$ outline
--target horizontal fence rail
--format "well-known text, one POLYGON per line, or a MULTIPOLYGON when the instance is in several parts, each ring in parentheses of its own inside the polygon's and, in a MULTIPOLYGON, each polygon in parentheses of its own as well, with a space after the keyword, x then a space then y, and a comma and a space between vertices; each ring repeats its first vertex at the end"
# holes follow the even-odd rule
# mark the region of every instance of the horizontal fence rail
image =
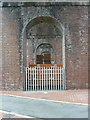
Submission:
POLYGON ((26 91, 37 91, 42 90, 40 91, 47 90, 60 90, 64 89, 63 75, 62 72, 63 74, 62 70, 63 72, 63 67, 59 67, 55 66, 47 67, 33 66, 35 67, 26 67, 26 78, 25 87, 26 91))

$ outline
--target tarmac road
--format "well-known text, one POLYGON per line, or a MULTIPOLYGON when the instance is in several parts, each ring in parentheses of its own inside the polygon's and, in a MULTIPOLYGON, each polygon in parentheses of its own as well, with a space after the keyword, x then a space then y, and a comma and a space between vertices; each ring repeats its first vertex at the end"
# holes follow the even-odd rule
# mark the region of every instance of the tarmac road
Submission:
POLYGON ((0 95, 0 100, 2 100, 2 106, 0 106, 0 109, 5 111, 12 112, 13 112, 17 114, 25 115, 37 118, 88 118, 88 105, 83 105, 75 104, 65 103, 55 102, 44 100, 35 100, 27 98, 11 96, 7 95, 0 95))

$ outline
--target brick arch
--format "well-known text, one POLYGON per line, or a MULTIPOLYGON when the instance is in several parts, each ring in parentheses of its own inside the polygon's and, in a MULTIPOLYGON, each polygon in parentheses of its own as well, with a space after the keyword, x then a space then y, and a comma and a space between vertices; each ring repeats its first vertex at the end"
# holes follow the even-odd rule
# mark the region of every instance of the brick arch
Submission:
POLYGON ((38 55, 42 55, 44 53, 50 54, 51 58, 51 63, 54 62, 55 64, 55 52, 53 46, 49 43, 43 43, 39 44, 36 48, 35 53, 35 57, 38 55), (41 51, 40 52, 40 48, 43 46, 44 49, 41 51), (45 49, 47 48, 45 48, 48 44, 48 50, 45 49))
POLYGON ((48 15, 43 15, 45 16, 37 16, 32 18, 27 21, 26 22, 22 31, 23 34, 25 34, 27 29, 32 27, 36 25, 37 24, 42 23, 40 22, 44 22, 52 24, 58 28, 62 33, 63 29, 63 26, 57 19, 50 15, 46 16, 48 15))
MULTIPOLYGON (((26 51, 24 50, 26 50, 25 46, 27 39, 26 32, 27 34, 28 29, 29 29, 36 25, 40 23, 44 23, 42 22, 52 24, 60 31, 62 35, 62 39, 64 39, 64 28, 62 24, 55 18, 51 16, 39 16, 35 17, 29 20, 31 21, 28 21, 28 24, 27 22, 23 30, 23 47, 24 51, 23 52, 23 56, 25 56, 24 59, 24 64, 22 65, 26 66, 26 64, 27 64, 25 59, 26 57, 26 51)), ((63 40, 61 41, 63 42, 63 40)), ((63 44, 64 43, 62 43, 62 44, 63 44)), ((62 55, 63 55, 63 54, 62 53, 62 55)), ((35 56, 35 55, 34 54, 34 56, 35 56)), ((64 56, 65 56, 65 55, 64 54, 64 56)), ((64 61, 65 61, 65 60, 64 59, 64 61)), ((65 62, 64 63, 65 65, 65 62)))
POLYGON ((24 61, 23 59, 24 63, 23 64, 24 67, 27 66, 27 62, 25 61, 27 61, 26 56, 26 50, 27 38, 26 36, 27 30, 40 23, 47 23, 52 24, 56 27, 58 28, 62 35, 62 56, 63 68, 64 78, 62 79, 65 79, 64 82, 66 79, 65 70, 65 30, 63 25, 55 18, 51 16, 38 16, 34 18, 33 18, 29 21, 28 22, 25 26, 23 30, 23 47, 24 51, 23 52, 23 56, 24 56, 26 57, 23 57, 24 61))
POLYGON ((29 22, 28 23, 26 26, 25 31, 27 32, 28 29, 40 23, 48 23, 53 25, 59 29, 62 34, 63 28, 62 30, 62 25, 56 20, 58 19, 48 16, 40 16, 35 18, 34 18, 29 22))

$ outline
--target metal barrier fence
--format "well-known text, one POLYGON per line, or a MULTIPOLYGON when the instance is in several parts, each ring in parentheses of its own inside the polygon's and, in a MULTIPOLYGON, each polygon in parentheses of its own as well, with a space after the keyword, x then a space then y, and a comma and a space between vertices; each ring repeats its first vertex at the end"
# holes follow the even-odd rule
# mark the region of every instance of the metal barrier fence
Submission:
POLYGON ((63 73, 62 71, 63 67, 52 66, 50 67, 40 67, 37 66, 33 67, 26 67, 26 78, 25 87, 26 91, 37 91, 42 90, 40 91, 47 90, 60 90, 64 89, 64 84, 63 79, 62 75, 63 76, 62 72, 63 73))

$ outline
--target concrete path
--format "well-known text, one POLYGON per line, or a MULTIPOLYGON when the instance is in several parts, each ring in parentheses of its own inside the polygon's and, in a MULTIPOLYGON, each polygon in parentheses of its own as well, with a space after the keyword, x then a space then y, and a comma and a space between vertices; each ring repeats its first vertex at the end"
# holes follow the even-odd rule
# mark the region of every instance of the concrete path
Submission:
POLYGON ((2 106, 0 106, 0 109, 8 112, 12 112, 18 114, 29 116, 37 118, 88 118, 88 105, 81 105, 77 104, 63 103, 55 102, 44 100, 36 100, 35 98, 35 100, 28 98, 18 97, 6 95, 0 95, 0 101, 2 98, 2 106))

